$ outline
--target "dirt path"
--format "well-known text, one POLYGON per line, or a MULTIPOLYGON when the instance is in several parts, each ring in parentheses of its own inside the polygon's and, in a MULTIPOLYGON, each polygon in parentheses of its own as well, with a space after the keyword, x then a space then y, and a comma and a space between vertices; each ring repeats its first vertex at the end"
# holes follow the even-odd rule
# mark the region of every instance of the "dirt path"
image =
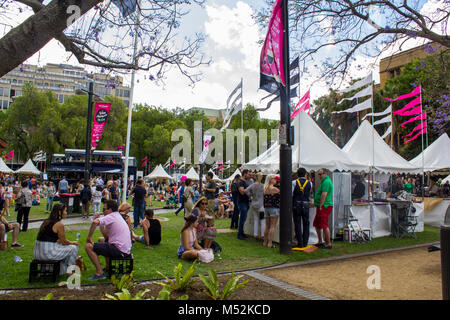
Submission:
POLYGON ((426 247, 377 255, 323 263, 262 271, 263 274, 299 287, 303 289, 331 299, 343 300, 378 300, 382 299, 389 300, 415 300, 419 299, 430 300, 442 300, 440 251, 429 253, 426 247), (380 268, 381 289, 368 289, 367 284, 368 278, 372 276, 374 271, 367 273, 367 268, 373 264, 380 268))

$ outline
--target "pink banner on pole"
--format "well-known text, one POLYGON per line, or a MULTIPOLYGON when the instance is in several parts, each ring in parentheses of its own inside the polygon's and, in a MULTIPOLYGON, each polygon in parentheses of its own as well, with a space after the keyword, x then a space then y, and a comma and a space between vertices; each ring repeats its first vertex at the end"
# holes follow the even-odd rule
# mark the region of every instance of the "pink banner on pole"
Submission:
POLYGON ((14 150, 11 150, 11 151, 5 154, 5 160, 9 160, 13 159, 14 155, 14 150))
POLYGON ((308 114, 310 114, 310 110, 309 112, 310 107, 309 103, 310 95, 310 91, 308 90, 305 94, 299 101, 295 107, 291 115, 291 119, 294 119, 298 114, 300 110, 308 110, 308 114), (299 105, 301 105, 300 107, 299 109, 299 105))
POLYGON ((425 112, 423 113, 418 116, 411 118, 408 120, 404 122, 400 125, 403 128, 405 128, 405 124, 415 121, 419 120, 423 120, 426 119, 426 114, 425 112))
POLYGON ((296 110, 298 106, 305 102, 306 101, 310 99, 310 90, 308 90, 305 94, 299 101, 295 107, 294 110, 296 110))
POLYGON ((397 114, 403 116, 407 116, 421 114, 422 112, 422 107, 420 106, 418 106, 414 108, 409 111, 406 111, 401 114, 397 114))
POLYGON ((415 96, 421 93, 421 86, 419 85, 411 92, 407 94, 403 95, 400 96, 400 97, 393 99, 385 97, 382 97, 385 99, 390 101, 394 101, 401 100, 415 96))
POLYGON ((94 121, 92 130, 91 145, 91 150, 97 149, 96 148, 101 138, 111 107, 111 103, 95 103, 94 121))
POLYGON ((147 163, 147 156, 145 157, 141 160, 142 162, 141 167, 145 167, 147 163))
POLYGON ((423 122, 418 125, 408 134, 404 136, 403 137, 403 138, 411 136, 415 131, 420 130, 427 127, 427 122, 425 121, 423 122))
POLYGON ((422 134, 424 134, 428 131, 426 130, 428 129, 424 128, 412 138, 404 142, 404 144, 409 143, 411 141, 415 140, 416 138, 422 134))
POLYGON ((280 84, 284 85, 286 84, 284 70, 283 47, 284 43, 283 34, 283 27, 282 0, 276 0, 269 23, 268 30, 260 56, 260 88, 272 93, 280 92, 280 84))
POLYGON ((404 112, 420 104, 421 102, 421 98, 419 97, 417 97, 407 104, 406 106, 399 110, 394 111, 393 113, 396 115, 403 115, 404 112))

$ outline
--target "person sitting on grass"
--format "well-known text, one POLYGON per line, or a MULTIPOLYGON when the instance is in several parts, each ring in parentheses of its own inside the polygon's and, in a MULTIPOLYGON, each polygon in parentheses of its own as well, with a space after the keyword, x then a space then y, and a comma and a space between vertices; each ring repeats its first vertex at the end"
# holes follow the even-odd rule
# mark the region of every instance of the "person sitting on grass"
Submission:
POLYGON ((103 209, 104 217, 96 217, 92 223, 86 241, 85 250, 96 269, 96 273, 88 279, 91 280, 104 279, 106 276, 100 264, 99 257, 97 256, 101 255, 105 257, 106 266, 109 266, 109 258, 126 258, 130 257, 131 249, 131 240, 129 227, 118 211, 117 201, 112 200, 105 201, 103 209), (105 237, 103 242, 100 241, 95 243, 92 242, 92 236, 97 226, 103 227, 102 232, 105 237))
POLYGON ((0 216, 0 243, 3 242, 6 233, 10 232, 8 231, 13 231, 12 241, 11 247, 23 247, 23 245, 19 244, 17 241, 20 229, 20 224, 16 222, 9 223, 3 215, 0 216))
POLYGON ((198 258, 198 250, 204 249, 198 244, 197 237, 197 233, 196 229, 198 225, 198 221, 196 217, 192 215, 188 215, 190 216, 185 217, 185 224, 182 229, 180 234, 181 242, 177 252, 177 257, 186 260, 194 260, 198 258))
POLYGON ((204 241, 203 245, 205 249, 209 249, 211 247, 212 243, 216 237, 217 231, 214 225, 214 217, 209 213, 207 209, 208 203, 208 199, 205 197, 201 197, 196 203, 192 212, 193 215, 198 218, 197 233, 199 241, 204 241))
POLYGON ((66 239, 65 230, 64 225, 61 220, 65 219, 67 214, 66 208, 64 204, 59 203, 54 205, 48 218, 44 220, 39 230, 36 243, 35 243, 33 251, 33 259, 40 260, 62 260, 60 264, 60 275, 66 274, 68 266, 75 265, 78 256, 78 241, 70 241, 66 239))
POLYGON ((134 241, 138 241, 146 245, 150 249, 150 245, 158 245, 161 241, 161 225, 159 219, 154 218, 154 209, 145 209, 145 219, 141 222, 142 228, 143 226, 144 235, 140 236, 133 235, 134 241))

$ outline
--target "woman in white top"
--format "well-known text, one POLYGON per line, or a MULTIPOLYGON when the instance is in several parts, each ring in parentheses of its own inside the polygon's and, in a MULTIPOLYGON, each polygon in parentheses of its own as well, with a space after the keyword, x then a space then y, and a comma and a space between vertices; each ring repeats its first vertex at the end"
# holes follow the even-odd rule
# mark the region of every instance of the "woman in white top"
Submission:
POLYGON ((8 217, 9 215, 10 217, 9 207, 12 201, 13 195, 13 188, 11 183, 7 183, 5 189, 5 199, 4 208, 2 212, 2 215, 6 213, 8 217))

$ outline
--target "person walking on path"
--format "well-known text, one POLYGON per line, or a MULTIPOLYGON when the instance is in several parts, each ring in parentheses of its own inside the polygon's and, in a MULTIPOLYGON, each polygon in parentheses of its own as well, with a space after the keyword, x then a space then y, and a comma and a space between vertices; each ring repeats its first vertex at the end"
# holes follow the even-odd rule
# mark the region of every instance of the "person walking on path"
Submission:
MULTIPOLYGON (((185 203, 183 195, 184 195, 185 189, 185 181, 182 181, 181 184, 178 194, 178 198, 180 206, 174 213, 176 214, 174 215, 178 215, 179 212, 185 208, 185 203)), ((184 211, 186 212, 186 210, 184 211)), ((186 217, 186 213, 185 214, 186 217)))
POLYGON ((53 182, 49 182, 49 184, 47 190, 47 199, 46 212, 48 213, 52 211, 54 198, 56 193, 56 190, 54 185, 53 182))
POLYGON ((309 199, 312 186, 311 182, 306 178, 306 170, 303 168, 299 168, 297 171, 298 178, 293 183, 293 215, 295 234, 297 241, 297 247, 302 248, 307 246, 308 244, 310 230, 309 211, 309 199))
POLYGON ((248 238, 244 233, 244 227, 246 220, 249 207, 249 198, 245 192, 245 189, 250 185, 247 185, 247 181, 250 176, 248 169, 244 169, 242 173, 242 177, 238 182, 238 188, 239 194, 238 203, 240 215, 239 220, 238 232, 237 237, 240 240, 244 240, 248 238))
POLYGON ((239 179, 240 181, 241 175, 237 174, 233 180, 231 186, 231 191, 234 207, 233 213, 232 215, 230 229, 236 229, 238 228, 239 216, 239 210, 238 201, 239 197, 238 184, 239 179))
POLYGON ((85 184, 83 189, 81 190, 80 195, 81 200, 82 204, 82 218, 88 219, 89 217, 90 209, 90 205, 92 198, 92 194, 91 189, 88 184, 85 184))
POLYGON ((329 216, 332 211, 333 207, 332 197, 333 193, 333 187, 332 182, 330 178, 327 173, 326 169, 323 168, 318 171, 318 175, 321 180, 321 183, 315 194, 314 199, 314 205, 316 208, 316 214, 314 219, 313 224, 316 230, 318 238, 318 243, 315 245, 319 248, 330 249, 332 248, 331 241, 331 236, 328 224, 329 216), (324 246, 322 239, 324 238, 325 242, 324 246), (321 236, 323 231, 323 237, 321 236))
POLYGON ((262 173, 258 172, 256 175, 256 182, 251 185, 244 190, 246 194, 251 197, 251 202, 248 210, 249 214, 253 214, 254 221, 254 225, 253 234, 256 239, 261 240, 263 239, 265 228, 264 205, 264 186, 262 183, 262 173))
POLYGON ((194 199, 194 191, 192 187, 192 180, 188 178, 185 182, 185 187, 183 197, 184 198, 184 202, 185 216, 187 216, 191 214, 194 206, 193 197, 194 199))
POLYGON ((17 203, 19 207, 18 208, 17 221, 21 226, 21 231, 25 232, 28 228, 28 219, 30 210, 32 206, 32 193, 30 189, 28 187, 28 182, 23 180, 22 185, 22 189, 18 192, 17 197, 16 203, 17 203), (23 219, 23 223, 22 225, 22 221, 23 219))
POLYGON ((143 179, 139 179, 137 183, 135 188, 131 191, 131 194, 134 194, 134 209, 133 214, 134 220, 133 225, 134 223, 134 228, 137 228, 140 220, 144 220, 144 216, 147 194, 146 190, 143 185, 144 185, 143 179))
POLYGON ((274 186, 278 183, 275 175, 270 175, 266 177, 264 188, 264 208, 266 223, 264 234, 263 246, 267 246, 269 248, 275 248, 272 242, 277 224, 280 210, 280 190, 274 186))
POLYGON ((216 183, 212 180, 213 178, 213 173, 211 172, 207 172, 206 178, 207 182, 206 186, 204 186, 204 192, 206 197, 208 201, 208 206, 207 208, 209 212, 213 214, 214 213, 215 199, 215 195, 217 187, 216 183))

